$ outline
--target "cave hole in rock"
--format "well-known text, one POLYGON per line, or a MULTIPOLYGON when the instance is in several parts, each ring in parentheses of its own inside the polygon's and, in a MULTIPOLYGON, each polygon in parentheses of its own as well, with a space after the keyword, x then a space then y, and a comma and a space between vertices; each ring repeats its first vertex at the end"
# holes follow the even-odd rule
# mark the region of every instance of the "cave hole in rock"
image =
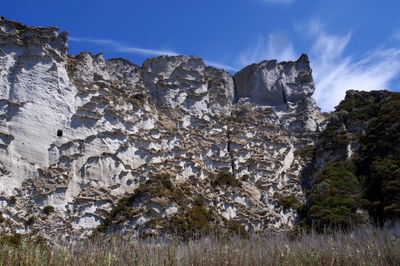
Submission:
POLYGON ((64 132, 60 129, 57 130, 57 135, 58 137, 62 137, 63 133, 64 132))

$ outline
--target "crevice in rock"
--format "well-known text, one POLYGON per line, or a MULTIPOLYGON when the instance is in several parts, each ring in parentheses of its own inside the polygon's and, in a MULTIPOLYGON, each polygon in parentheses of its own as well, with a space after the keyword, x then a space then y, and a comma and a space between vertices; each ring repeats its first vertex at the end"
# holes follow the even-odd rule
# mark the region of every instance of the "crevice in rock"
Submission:
POLYGON ((227 135, 227 150, 229 154, 231 163, 232 174, 235 175, 235 165, 234 158, 231 148, 231 140, 230 136, 231 132, 229 127, 228 126, 227 135))
POLYGON ((234 75, 233 77, 232 75, 233 85, 234 95, 233 100, 233 104, 237 104, 240 98, 239 94, 237 90, 237 84, 236 84, 237 82, 234 75))
POLYGON ((18 69, 17 71, 18 61, 14 66, 9 68, 9 73, 10 73, 7 79, 10 85, 9 86, 9 93, 8 97, 9 101, 17 101, 17 97, 18 98, 15 91, 15 79, 18 69))
POLYGON ((289 107, 287 99, 287 95, 285 91, 285 88, 281 80, 280 83, 282 90, 282 97, 284 102, 287 107, 289 107))

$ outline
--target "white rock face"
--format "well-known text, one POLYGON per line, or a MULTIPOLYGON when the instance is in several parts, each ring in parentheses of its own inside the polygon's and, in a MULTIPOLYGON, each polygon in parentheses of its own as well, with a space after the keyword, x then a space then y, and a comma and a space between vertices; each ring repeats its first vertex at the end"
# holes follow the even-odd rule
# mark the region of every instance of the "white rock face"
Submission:
POLYGON ((172 57, 166 56, 162 56, 157 58, 147 60, 143 65, 143 73, 144 80, 156 102, 160 106, 172 108, 179 108, 193 116, 206 119, 212 116, 224 114, 229 116, 234 95, 234 84, 232 78, 228 72, 205 66, 203 60, 197 57, 189 56, 178 56, 172 57))
POLYGON ((253 64, 238 72, 235 76, 235 81, 237 93, 237 97, 249 97, 252 102, 264 105, 274 106, 285 105, 289 103, 296 103, 310 97, 314 91, 314 83, 312 77, 312 71, 309 64, 308 56, 303 54, 296 62, 282 62, 278 63, 276 60, 264 61, 258 64, 253 64))
MULTIPOLYGON (((301 201, 303 197, 300 178, 302 162, 295 151, 312 143, 318 131, 318 126, 323 118, 311 97, 314 90, 308 59, 304 56, 295 62, 266 61, 247 67, 233 77, 225 71, 206 66, 200 58, 191 56, 164 56, 147 60, 141 67, 123 59, 105 59, 103 55, 84 53, 75 56, 67 55, 67 33, 59 33, 57 28, 29 27, 0 17, 0 192, 1 212, 11 223, 1 231, 27 232, 35 228, 48 234, 87 234, 102 222, 121 197, 131 195, 143 184, 157 174, 168 173, 173 177, 174 186, 188 185, 190 193, 203 198, 208 205, 226 218, 235 220, 253 231, 291 227, 296 217, 293 210, 284 210, 277 203, 275 194, 288 195, 294 194, 301 201), (210 182, 218 172, 231 172, 242 184, 238 187, 217 187, 210 182), (54 213, 44 214, 44 206, 54 206, 54 213), (26 223, 32 216, 39 217, 33 225, 26 223)), ((163 218, 179 214, 180 207, 161 198, 153 200, 151 204, 137 203, 141 211, 135 214, 126 230, 143 228, 151 218, 146 213, 151 209, 163 218)))
POLYGON ((1 121, 0 125, 1 137, 4 143, 0 150, 1 163, 6 172, 2 179, 0 187, 0 192, 11 196, 15 187, 19 187, 25 178, 37 176, 36 169, 49 165, 48 147, 57 140, 56 134, 58 129, 64 130, 69 126, 68 119, 74 113, 75 103, 73 89, 70 84, 66 69, 66 33, 58 34, 55 28, 35 28, 27 27, 1 19, 0 24, 0 35, 1 39, 0 50, 0 87, 0 111, 1 121))

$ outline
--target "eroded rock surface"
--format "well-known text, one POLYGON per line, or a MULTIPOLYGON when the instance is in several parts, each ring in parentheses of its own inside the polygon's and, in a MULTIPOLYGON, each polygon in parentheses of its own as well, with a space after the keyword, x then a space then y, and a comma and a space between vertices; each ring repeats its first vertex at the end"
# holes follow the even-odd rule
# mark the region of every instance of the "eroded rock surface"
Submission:
POLYGON ((209 209, 223 221, 234 221, 250 231, 258 231, 291 228, 296 218, 294 210, 284 208, 277 203, 278 196, 293 195, 300 201, 304 200, 300 179, 303 163, 296 151, 314 142, 323 118, 311 97, 314 87, 308 59, 304 54, 295 62, 265 61, 245 68, 233 77, 225 71, 206 66, 201 58, 189 56, 164 56, 147 60, 141 67, 123 59, 105 59, 103 55, 84 53, 75 56, 67 55, 67 34, 58 32, 58 28, 26 26, 0 17, 0 203, 2 215, 5 221, 2 232, 27 232, 36 229, 48 235, 88 235, 101 224, 113 225, 109 216, 122 198, 131 197, 157 175, 170 175, 172 185, 160 195, 145 193, 146 197, 137 197, 128 208, 135 208, 116 228, 121 231, 157 233, 162 226, 169 226, 157 221, 177 217, 183 212, 189 213, 198 198, 204 199, 204 208, 209 209), (217 183, 218 173, 231 173, 238 183, 217 183))

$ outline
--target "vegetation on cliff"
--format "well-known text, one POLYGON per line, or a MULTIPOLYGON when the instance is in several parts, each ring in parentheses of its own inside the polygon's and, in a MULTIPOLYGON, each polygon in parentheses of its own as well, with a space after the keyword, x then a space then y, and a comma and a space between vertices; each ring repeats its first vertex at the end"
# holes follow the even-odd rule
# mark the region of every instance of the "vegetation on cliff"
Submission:
MULTIPOLYGON (((184 184, 177 185, 174 181, 172 176, 166 173, 156 175, 145 183, 140 185, 132 195, 121 198, 103 222, 96 229, 93 236, 103 233, 110 233, 128 225, 131 222, 138 224, 137 232, 141 238, 145 238, 157 236, 161 234, 173 235, 184 239, 195 238, 200 235, 209 234, 223 235, 234 233, 246 238, 248 234, 243 225, 233 220, 228 220, 221 215, 211 206, 207 205, 204 198, 194 195, 188 186, 184 184), (167 209, 172 208, 176 208, 176 213, 168 214, 167 209), (143 218, 147 221, 143 224, 138 223, 139 218, 143 218)), ((239 184, 232 174, 228 173, 220 172, 216 175, 215 180, 208 185, 216 186, 238 186, 239 184)))
POLYGON ((308 195, 308 201, 303 210, 303 223, 318 230, 325 230, 332 227, 346 229, 352 228, 366 222, 362 214, 363 210, 367 211, 372 223, 379 226, 389 223, 393 223, 400 219, 400 94, 386 91, 362 92, 349 91, 345 100, 341 102, 332 115, 326 128, 322 133, 316 145, 315 161, 325 158, 326 165, 315 173, 313 185, 308 195))

